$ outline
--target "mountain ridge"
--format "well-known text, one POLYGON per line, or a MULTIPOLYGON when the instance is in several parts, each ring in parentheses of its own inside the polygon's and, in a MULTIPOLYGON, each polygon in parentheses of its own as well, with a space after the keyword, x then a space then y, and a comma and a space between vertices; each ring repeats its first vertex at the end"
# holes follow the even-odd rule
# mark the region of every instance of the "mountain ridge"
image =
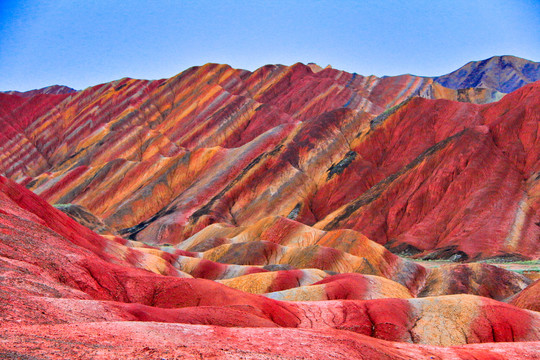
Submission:
MULTIPOLYGON (((470 88, 486 88, 505 93, 511 92, 528 83, 540 80, 540 71, 538 67, 540 63, 530 60, 511 55, 497 55, 486 59, 475 61, 470 61, 459 68, 447 74, 434 76, 428 76, 406 73, 399 75, 384 75, 380 76, 370 75, 382 79, 403 76, 407 76, 420 77, 434 80, 444 86, 456 90, 462 90, 470 88), (454 78, 459 73, 465 71, 465 69, 473 67, 483 69, 486 65, 496 62, 502 62, 513 66, 515 63, 517 67, 527 68, 524 74, 518 74, 518 78, 525 76, 525 79, 516 79, 516 84, 507 84, 502 87, 491 80, 486 85, 480 81, 465 81, 460 78, 454 78)), ((25 91, 10 90, 2 92, 8 94, 30 97, 36 94, 65 94, 79 91, 64 85, 52 85, 43 88, 25 91)), ((304 65, 301 61, 289 66, 299 65, 308 67, 315 73, 328 69, 333 69, 331 65, 323 67, 313 62, 309 62, 304 65)), ((288 67, 280 63, 279 64, 265 65, 253 71, 238 69, 241 71, 252 73, 266 66, 288 67)), ((482 78, 484 75, 482 70, 481 74, 468 74, 469 77, 482 78)), ((191 67, 185 71, 203 66, 214 64, 215 63, 208 63, 191 67)), ((492 72, 501 70, 494 66, 488 67, 488 71, 492 72)), ((123 78, 109 82, 121 81, 130 78, 123 78)), ((488 75, 486 76, 489 78, 496 75, 488 75)), ((219 65, 230 66, 226 64, 215 64, 219 65)), ((142 80, 155 81, 147 79, 137 79, 142 80)))
MULTIPOLYGON (((363 200, 372 196, 384 198, 387 191, 408 192, 407 180, 421 175, 431 187, 440 182, 445 190, 449 180, 446 175, 438 177, 421 170, 424 166, 437 166, 437 156, 443 153, 454 172, 475 174, 479 171, 451 159, 459 154, 473 160, 466 152, 473 148, 476 154, 492 161, 492 180, 496 183, 500 166, 507 168, 508 190, 536 188, 534 176, 536 152, 528 150, 526 155, 512 145, 515 136, 525 149, 534 149, 534 137, 506 126, 507 135, 488 120, 492 115, 520 128, 535 126, 535 95, 539 86, 530 84, 494 103, 481 106, 454 101, 460 92, 444 88, 429 79, 411 76, 385 78, 365 77, 329 68, 314 73, 309 66, 298 63, 290 67, 268 65, 252 73, 217 64, 191 68, 170 79, 147 81, 125 78, 111 83, 98 85, 73 94, 35 96, 60 98, 48 108, 43 105, 29 113, 8 113, 0 121, 13 130, 3 133, 7 144, 0 159, 0 166, 8 176, 19 181, 52 203, 81 205, 111 229, 133 239, 156 243, 176 243, 186 239, 212 223, 223 222, 236 226, 247 225, 267 216, 278 215, 331 230, 344 226, 363 232, 372 239, 399 252, 404 246, 418 255, 465 259, 506 255, 539 257, 533 240, 539 231, 531 224, 539 221, 534 200, 507 196, 511 201, 503 223, 490 227, 494 233, 492 243, 483 240, 476 247, 451 232, 440 235, 441 220, 431 219, 427 211, 418 212, 409 220, 401 214, 405 209, 381 207, 380 221, 367 221, 373 214, 364 210, 374 207, 363 200), (419 244, 417 232, 426 226, 431 229, 419 244), (530 202, 522 220, 520 201, 530 202), (531 179, 529 185, 517 185, 519 176, 531 179), (458 135, 469 143, 446 140, 458 135), (498 152, 511 153, 509 160, 498 152), (411 131, 421 138, 407 136, 411 131)), ((465 217, 456 210, 447 219, 455 232, 465 217)), ((474 204, 482 189, 474 175, 468 181, 476 186, 468 201, 474 204)), ((454 208, 458 194, 454 192, 447 208, 454 208)), ((481 229, 475 221, 467 222, 479 235, 481 229)), ((27 109, 23 102, 16 108, 27 109)))
POLYGON ((483 60, 469 62, 458 69, 448 74, 440 76, 434 77, 434 80, 442 85, 453 89, 468 88, 472 87, 489 88, 505 93, 509 93, 526 84, 540 80, 540 62, 535 62, 525 59, 508 55, 496 56, 483 60))
POLYGON ((10 95, 16 95, 27 98, 35 95, 42 94, 58 95, 75 93, 75 92, 79 91, 64 85, 51 85, 39 89, 35 89, 26 91, 19 91, 13 90, 5 91, 1 92, 10 95))

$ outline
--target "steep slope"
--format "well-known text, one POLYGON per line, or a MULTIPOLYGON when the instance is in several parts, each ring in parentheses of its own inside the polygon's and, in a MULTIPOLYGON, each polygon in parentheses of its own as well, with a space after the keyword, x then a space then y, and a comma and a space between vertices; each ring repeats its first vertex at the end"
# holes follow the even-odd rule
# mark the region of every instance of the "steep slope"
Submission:
MULTIPOLYGON (((58 111, 34 117, 24 123, 25 136, 32 139, 41 157, 27 156, 19 150, 18 133, 10 134, 10 139, 15 145, 4 147, 2 163, 8 176, 25 183, 33 180, 30 186, 50 201, 65 203, 75 200, 99 217, 105 219, 127 201, 135 201, 141 196, 133 191, 144 187, 144 192, 158 191, 161 183, 169 194, 154 197, 154 205, 148 207, 148 212, 132 217, 130 221, 145 220, 169 203, 170 199, 193 184, 189 179, 179 179, 178 183, 171 183, 176 168, 190 158, 201 157, 207 161, 221 163, 225 155, 233 159, 244 158, 244 162, 230 163, 234 167, 226 171, 222 179, 208 178, 216 187, 233 177, 268 146, 273 146, 297 126, 299 122, 340 106, 347 106, 355 112, 367 111, 376 114, 413 94, 428 93, 433 85, 433 80, 409 76, 381 79, 350 74, 332 69, 326 69, 314 74, 309 67, 299 64, 290 67, 280 66, 266 66, 252 73, 223 65, 209 64, 202 67, 191 68, 171 79, 151 82, 126 79, 93 87, 80 92, 58 105, 58 111), (77 198, 84 189, 88 199, 96 200, 95 192, 104 193, 100 185, 106 175, 109 189, 124 188, 122 192, 116 191, 116 205, 110 197, 107 201, 108 212, 104 212, 102 200, 98 200, 98 205, 77 198), (246 145, 258 136, 264 136, 264 146, 248 146, 242 155, 237 153, 241 150, 229 151, 223 149, 246 145), (112 171, 120 175, 115 185, 106 174, 112 171), (138 179, 129 184, 117 182, 126 179, 138 179), (149 170, 147 164, 158 161, 158 165, 149 170)), ((198 171, 204 163, 189 172, 191 176, 201 176, 198 171)), ((131 227, 125 223, 115 227, 119 229, 131 227)))
POLYGON ((511 302, 512 305, 522 308, 536 311, 540 311, 540 280, 537 280, 529 286, 514 297, 511 302))
MULTIPOLYGON (((33 163, 16 151, 6 148, 4 156, 12 162, 23 161, 30 168, 32 177, 50 169, 57 171, 80 162, 88 162, 99 148, 110 146, 115 149, 114 156, 138 160, 150 145, 156 146, 156 138, 164 138, 179 147, 189 149, 220 146, 228 148, 241 146, 276 126, 296 123, 342 106, 376 115, 413 95, 435 98, 460 99, 482 102, 493 100, 492 94, 464 95, 434 83, 432 79, 406 75, 386 78, 366 77, 329 68, 315 73, 307 66, 298 64, 292 66, 268 65, 252 73, 244 70, 235 70, 226 65, 208 64, 201 67, 191 68, 168 80, 148 81, 125 79, 92 87, 72 94, 69 100, 58 105, 58 111, 47 114, 37 114, 26 121, 24 128, 48 163, 33 163), (110 144, 123 139, 123 148, 110 144)), ((2 160, 8 176, 19 180, 24 174, 8 166, 2 160)), ((100 158, 98 164, 106 159, 100 158)))
POLYGON ((38 173, 43 169, 50 165, 45 155, 43 154, 40 142, 36 137, 31 135, 29 129, 33 123, 37 118, 51 114, 61 112, 59 105, 69 96, 66 94, 54 95, 38 94, 29 98, 16 95, 11 95, 0 93, 0 127, 2 130, 0 133, 0 173, 8 175, 16 173, 22 176, 38 173))
MULTIPOLYGON (((0 159, 6 175, 22 183, 52 203, 81 205, 117 233, 150 243, 178 243, 215 222, 225 222, 234 225, 249 225, 265 217, 277 215, 328 230, 346 228, 357 230, 394 251, 416 253, 423 257, 465 259, 509 255, 519 258, 538 258, 538 181, 533 173, 539 171, 538 148, 538 83, 527 85, 498 102, 481 106, 443 100, 409 99, 413 95, 442 98, 451 93, 428 79, 409 76, 383 78, 365 77, 328 68, 314 73, 309 66, 266 66, 252 73, 222 65, 211 64, 190 69, 169 80, 148 81, 125 79, 93 87, 70 96, 48 111, 4 121, 14 129, 2 134, 7 140, 0 159)), ((3 95, 18 100, 16 108, 29 109, 17 95, 3 95)))
POLYGON ((505 93, 509 93, 514 91, 526 84, 540 80, 540 63, 512 56, 496 56, 480 61, 472 61, 457 70, 445 75, 434 78, 434 81, 448 88, 454 89, 473 88, 482 88, 493 89, 505 93))
POLYGON ((540 168, 538 149, 539 84, 533 83, 509 95, 497 103, 481 106, 439 100, 433 101, 417 98, 372 121, 345 110, 337 110, 304 122, 279 145, 257 157, 220 191, 197 209, 185 206, 197 191, 182 193, 159 217, 139 228, 133 228, 137 239, 149 242, 170 242, 175 243, 214 222, 228 222, 232 224, 249 224, 270 214, 280 215, 327 230, 350 228, 361 232, 370 238, 399 252, 408 251, 425 256, 434 252, 433 258, 449 258, 462 259, 513 254, 518 258, 539 256, 538 238, 540 234, 537 172, 540 168))
MULTIPOLYGON (((507 96, 497 103, 482 106, 418 99, 413 100, 360 136, 351 146, 357 155, 344 172, 351 171, 359 164, 368 169, 364 174, 365 182, 377 175, 373 182, 357 193, 358 197, 317 223, 316 226, 327 230, 344 227, 358 230, 370 238, 398 251, 419 252, 438 250, 431 258, 456 258, 487 257, 513 253, 539 258, 539 230, 538 173, 540 169, 539 104, 540 83, 532 83, 507 96)), ((338 183, 335 187, 349 194, 353 187, 338 183)))
POLYGON ((507 58, 464 69, 461 86, 469 86, 479 76, 478 87, 452 90, 430 79, 408 75, 382 78, 366 77, 312 64, 269 65, 252 72, 215 64, 191 68, 170 79, 150 81, 126 78, 77 92, 53 87, 22 94, 0 94, 0 174, 0 197, 0 358, 270 358, 469 359, 540 357, 540 315, 537 311, 538 281, 486 263, 448 264, 428 268, 396 254, 432 259, 467 261, 486 258, 523 259, 540 258, 540 82, 523 85, 536 68, 507 58), (502 98, 494 85, 522 87, 502 98))

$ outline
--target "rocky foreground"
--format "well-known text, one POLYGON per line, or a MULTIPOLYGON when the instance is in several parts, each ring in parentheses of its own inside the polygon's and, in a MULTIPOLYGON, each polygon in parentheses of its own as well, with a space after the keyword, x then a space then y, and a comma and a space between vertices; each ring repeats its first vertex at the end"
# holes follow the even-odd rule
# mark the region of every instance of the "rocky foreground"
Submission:
MULTIPOLYGON (((322 249, 323 256, 318 260, 301 253, 306 247, 292 246, 292 258, 302 258, 308 270, 274 270, 268 265, 227 265, 204 259, 204 254, 179 250, 173 253, 146 246, 135 247, 118 237, 105 238, 82 226, 29 191, 3 177, 0 181, 0 264, 2 271, 0 290, 1 311, 0 355, 6 358, 198 358, 203 357, 268 359, 307 358, 373 358, 404 359, 413 356, 417 358, 534 358, 540 349, 540 313, 529 309, 536 309, 535 283, 523 276, 489 265, 452 265, 444 270, 430 270, 393 255, 376 243, 364 239, 357 247, 369 255, 359 267, 344 272, 357 271, 365 274, 337 274, 319 269, 339 265, 328 261, 327 248, 315 248, 311 255, 322 249), (513 305, 495 300, 509 298, 516 294, 513 305)), ((345 267, 355 263, 342 260, 345 267)))

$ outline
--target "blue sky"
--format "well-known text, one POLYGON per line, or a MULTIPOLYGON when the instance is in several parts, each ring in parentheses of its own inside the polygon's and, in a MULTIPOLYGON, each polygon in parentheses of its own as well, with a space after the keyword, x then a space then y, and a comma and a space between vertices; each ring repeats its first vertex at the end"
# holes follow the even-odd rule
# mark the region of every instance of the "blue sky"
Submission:
POLYGON ((515 55, 536 61, 540 61, 540 0, 516 0, 384 1, 380 0, 352 1, 218 1, 158 1, 73 0, 25 1, 0 0, 0 90, 27 90, 54 84, 64 84, 78 89, 124 77, 155 79, 172 76, 191 66, 212 62, 227 63, 234 67, 252 70, 269 63, 292 64, 298 62, 312 62, 366 75, 394 75, 406 73, 429 76, 441 75, 454 70, 471 60, 480 60, 496 55, 515 55))

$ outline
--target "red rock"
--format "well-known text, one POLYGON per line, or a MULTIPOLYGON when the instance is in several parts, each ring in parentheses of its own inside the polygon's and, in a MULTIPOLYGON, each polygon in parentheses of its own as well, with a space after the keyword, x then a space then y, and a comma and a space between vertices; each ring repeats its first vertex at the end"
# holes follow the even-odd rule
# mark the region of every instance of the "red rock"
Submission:
POLYGON ((22 92, 16 91, 7 91, 2 93, 13 95, 17 95, 23 97, 31 97, 38 94, 50 94, 54 95, 63 94, 69 94, 77 92, 77 91, 69 87, 61 85, 53 85, 39 89, 22 92))
POLYGON ((426 278, 424 287, 417 296, 432 296, 454 294, 472 294, 491 298, 502 301, 507 299, 527 288, 531 281, 524 276, 514 272, 505 270, 499 267, 482 263, 476 263, 472 264, 462 264, 458 265, 452 264, 444 265, 430 270, 426 278))
MULTIPOLYGON (((505 356, 535 356, 540 350, 533 343, 482 347, 478 350, 474 347, 446 348, 408 344, 413 343, 447 345, 489 341, 537 341, 540 337, 540 315, 492 300, 479 297, 461 295, 446 297, 407 300, 401 299, 382 299, 366 301, 281 302, 229 288, 210 280, 181 278, 156 274, 133 267, 144 251, 159 251, 150 247, 130 248, 129 256, 122 259, 120 240, 109 240, 86 229, 27 190, 4 178, 0 178, 0 225, 0 265, 3 271, 3 281, 0 285, 0 301, 5 305, 0 316, 3 357, 46 356, 51 358, 181 356, 259 356, 262 350, 267 358, 278 358, 284 355, 322 357, 333 355, 384 358, 447 356, 468 358, 472 354, 486 354, 504 351, 505 356), (324 345, 315 352, 303 343, 324 345)), ((344 275, 323 282, 328 286, 355 276, 344 275)))
POLYGON ((511 304, 518 307, 522 308, 536 311, 540 311, 540 280, 536 280, 535 282, 531 284, 511 300, 511 304))
POLYGON ((412 296, 408 289, 396 282, 378 276, 355 274, 339 274, 337 275, 329 276, 322 280, 306 286, 301 286, 297 283, 297 287, 290 286, 285 290, 270 292, 265 296, 274 299, 288 301, 310 301, 333 300, 363 300, 383 298, 411 298, 412 296))
POLYGON ((371 360, 400 359, 472 359, 484 359, 535 358, 540 351, 540 342, 530 342, 525 345, 517 343, 481 344, 451 347, 421 346, 384 341, 345 331, 328 330, 278 329, 222 328, 197 325, 112 322, 114 323, 96 323, 21 327, 14 329, 1 328, 2 336, 11 340, 3 345, 5 356, 46 356, 54 358, 83 358, 88 356, 104 359, 149 358, 157 357, 168 358, 180 357, 187 359, 213 358, 224 359, 238 358, 255 359, 282 359, 300 357, 308 359, 335 358, 362 358, 371 360), (309 345, 319 344, 315 347, 309 345))

